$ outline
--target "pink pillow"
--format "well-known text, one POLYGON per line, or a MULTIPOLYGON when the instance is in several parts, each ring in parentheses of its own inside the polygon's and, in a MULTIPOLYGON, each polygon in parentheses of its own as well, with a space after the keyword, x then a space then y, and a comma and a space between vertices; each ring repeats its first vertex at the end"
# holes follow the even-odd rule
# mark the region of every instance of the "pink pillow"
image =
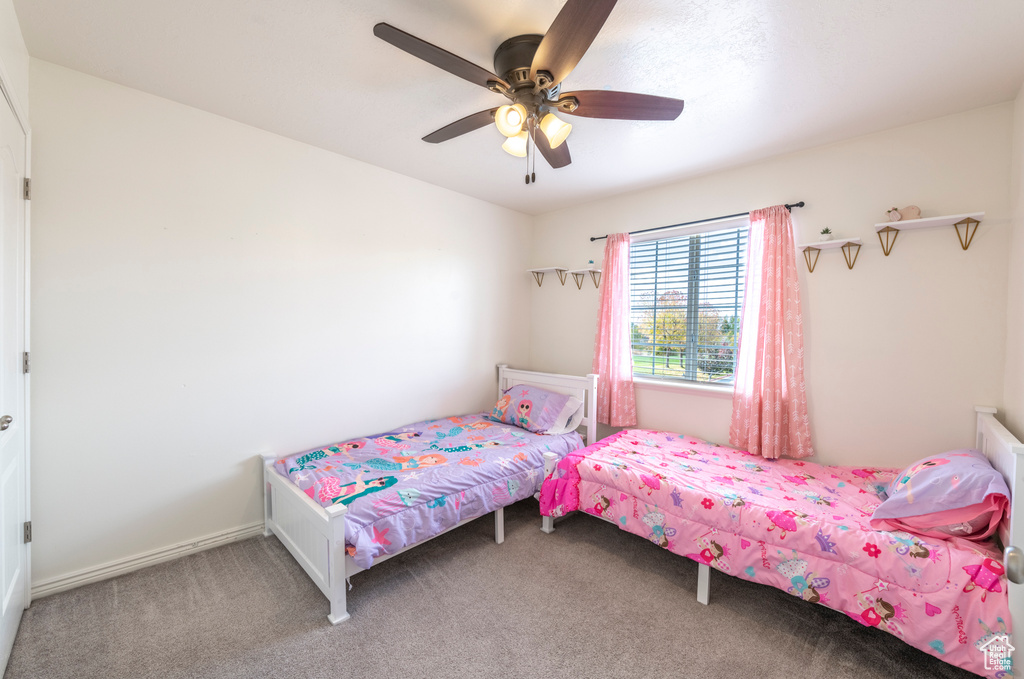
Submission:
POLYGON ((956 450, 922 459, 901 472, 891 483, 888 489, 888 498, 875 510, 870 521, 872 527, 879 530, 905 530, 925 537, 942 538, 957 536, 973 540, 982 540, 994 533, 1008 508, 1010 492, 1001 474, 993 468, 986 457, 976 450, 956 450))

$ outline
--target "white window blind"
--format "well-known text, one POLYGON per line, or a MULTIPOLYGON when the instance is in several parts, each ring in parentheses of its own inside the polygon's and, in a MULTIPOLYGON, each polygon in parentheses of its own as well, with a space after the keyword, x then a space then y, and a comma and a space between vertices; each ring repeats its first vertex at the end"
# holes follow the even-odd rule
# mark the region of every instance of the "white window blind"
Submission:
POLYGON ((743 227, 702 232, 632 243, 630 259, 631 308, 631 337, 634 376, 651 378, 725 384, 733 384, 742 310, 747 238, 747 228, 743 227))

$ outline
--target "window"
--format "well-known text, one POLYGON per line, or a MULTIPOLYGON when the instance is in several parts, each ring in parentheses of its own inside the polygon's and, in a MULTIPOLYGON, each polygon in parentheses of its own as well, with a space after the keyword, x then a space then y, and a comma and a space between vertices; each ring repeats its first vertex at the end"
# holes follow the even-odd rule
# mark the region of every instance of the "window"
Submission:
POLYGON ((630 259, 631 313, 631 339, 634 376, 729 385, 733 384, 739 337, 746 261, 747 221, 745 217, 741 223, 735 220, 713 227, 702 225, 703 230, 632 243, 630 259))

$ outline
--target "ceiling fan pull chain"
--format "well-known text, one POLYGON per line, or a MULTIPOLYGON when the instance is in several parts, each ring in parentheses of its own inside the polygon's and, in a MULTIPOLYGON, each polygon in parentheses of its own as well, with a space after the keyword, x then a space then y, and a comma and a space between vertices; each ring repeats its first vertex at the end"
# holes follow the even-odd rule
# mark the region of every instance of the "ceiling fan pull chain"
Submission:
POLYGON ((531 138, 527 137, 527 143, 526 166, 526 174, 524 178, 526 184, 528 185, 531 183, 530 174, 530 139, 531 138))
POLYGON ((537 150, 534 142, 534 151, 532 156, 531 175, 531 183, 535 183, 536 181, 535 165, 536 161, 536 152, 537 150))

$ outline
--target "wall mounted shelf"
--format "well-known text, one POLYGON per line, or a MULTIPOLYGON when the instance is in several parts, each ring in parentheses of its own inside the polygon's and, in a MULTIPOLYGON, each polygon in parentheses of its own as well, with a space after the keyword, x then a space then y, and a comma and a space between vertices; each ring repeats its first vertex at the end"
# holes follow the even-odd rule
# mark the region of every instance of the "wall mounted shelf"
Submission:
POLYGON ((971 243, 981 219, 985 216, 985 212, 975 212, 962 214, 880 223, 875 225, 876 231, 884 253, 887 257, 890 253, 900 231, 915 229, 948 226, 955 226, 962 249, 966 251, 971 243))
POLYGON ((543 268, 531 269, 527 271, 532 274, 539 287, 541 288, 545 273, 556 273, 562 285, 564 286, 566 280, 567 274, 569 271, 567 267, 547 267, 543 268))
POLYGON ((813 273, 821 250, 841 248, 847 263, 849 269, 853 268, 859 254, 862 243, 858 237, 853 239, 844 239, 825 241, 820 241, 816 243, 804 244, 797 246, 803 251, 805 259, 809 272, 813 273))
POLYGON ((594 283, 595 288, 599 288, 602 271, 601 269, 594 267, 590 267, 582 269, 570 271, 578 288, 581 289, 583 281, 587 273, 589 273, 594 283))

